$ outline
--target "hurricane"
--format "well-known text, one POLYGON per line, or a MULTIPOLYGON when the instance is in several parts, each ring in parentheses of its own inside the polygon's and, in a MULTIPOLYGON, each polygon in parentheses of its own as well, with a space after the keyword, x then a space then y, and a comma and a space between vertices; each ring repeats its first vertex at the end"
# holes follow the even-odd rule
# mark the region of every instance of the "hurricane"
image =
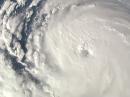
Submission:
POLYGON ((130 97, 130 53, 130 0, 0 0, 0 97, 67 97, 130 97))

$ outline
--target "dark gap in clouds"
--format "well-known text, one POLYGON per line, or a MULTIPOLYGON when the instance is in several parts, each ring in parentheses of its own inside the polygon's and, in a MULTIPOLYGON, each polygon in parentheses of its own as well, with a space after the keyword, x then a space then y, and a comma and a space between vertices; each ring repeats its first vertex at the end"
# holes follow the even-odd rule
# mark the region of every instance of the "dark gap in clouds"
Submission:
POLYGON ((0 0, 0 10, 4 2, 4 0, 0 0))
POLYGON ((23 70, 25 70, 25 67, 22 63, 18 62, 18 58, 15 56, 11 55, 8 51, 9 50, 4 49, 6 50, 4 50, 6 59, 11 62, 11 66, 14 71, 18 74, 22 74, 23 70))
MULTIPOLYGON (((40 2, 36 5, 38 6, 33 6, 30 10, 34 11, 33 12, 33 13, 29 19, 28 21, 28 18, 25 17, 24 22, 23 28, 21 32, 22 39, 20 40, 19 41, 21 45, 21 47, 26 55, 27 51, 27 47, 26 49, 27 40, 29 36, 32 31, 32 25, 34 21, 34 19, 36 16, 39 9, 38 9, 42 4, 43 0, 39 1, 40 2)), ((24 56, 22 60, 23 63, 26 59, 26 56, 24 56)))

